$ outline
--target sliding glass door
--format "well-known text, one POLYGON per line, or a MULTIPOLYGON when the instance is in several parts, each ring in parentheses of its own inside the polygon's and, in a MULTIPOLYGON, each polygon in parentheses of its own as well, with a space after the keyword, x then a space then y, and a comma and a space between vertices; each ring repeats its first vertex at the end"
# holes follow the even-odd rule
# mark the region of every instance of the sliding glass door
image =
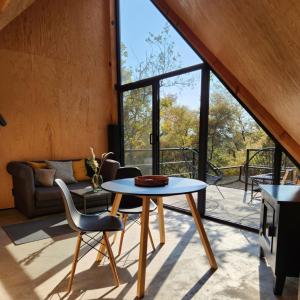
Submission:
POLYGON ((160 86, 160 131, 159 135, 160 139, 160 173, 171 176, 181 176, 191 178, 197 178, 197 164, 199 136, 200 89, 201 75, 201 71, 192 72, 161 81, 160 86))
MULTIPOLYGON (((200 70, 177 76, 160 82, 160 121, 159 132, 160 154, 159 158, 160 174, 171 176, 178 176, 190 178, 198 178, 199 135, 200 113, 200 95, 201 71, 200 70)), ((165 198, 164 203, 178 209, 189 209, 184 195, 179 195, 165 198)), ((197 194, 195 194, 195 199, 197 199, 197 194)))
POLYGON ((124 131, 124 155, 125 165, 130 166, 135 166, 139 167, 144 175, 152 174, 153 169, 152 132, 153 109, 152 108, 152 86, 148 86, 131 90, 123 92, 123 109, 124 131))

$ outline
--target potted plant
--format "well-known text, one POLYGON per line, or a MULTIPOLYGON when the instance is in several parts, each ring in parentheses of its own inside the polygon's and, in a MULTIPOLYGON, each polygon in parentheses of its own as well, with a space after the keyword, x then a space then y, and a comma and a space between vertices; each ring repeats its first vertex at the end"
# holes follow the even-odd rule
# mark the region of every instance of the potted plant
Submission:
POLYGON ((88 165, 91 167, 94 173, 92 177, 92 182, 91 180, 93 191, 96 192, 100 190, 100 187, 103 181, 103 179, 101 175, 101 170, 103 165, 106 160, 111 155, 113 155, 113 152, 103 153, 101 156, 100 163, 97 159, 95 155, 94 151, 92 147, 90 147, 92 157, 87 160, 88 165))

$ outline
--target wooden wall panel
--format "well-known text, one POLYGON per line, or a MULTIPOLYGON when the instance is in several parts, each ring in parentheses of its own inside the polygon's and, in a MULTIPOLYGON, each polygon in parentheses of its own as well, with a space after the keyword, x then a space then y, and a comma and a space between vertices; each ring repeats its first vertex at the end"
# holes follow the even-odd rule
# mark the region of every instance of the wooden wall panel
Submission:
POLYGON ((6 26, 10 22, 31 5, 35 0, 0 0, 0 30, 6 26))
POLYGON ((199 0, 152 0, 173 22, 184 35, 213 67, 222 78, 285 148, 300 162, 300 98, 300 2, 296 0, 286 1, 249 0, 237 1, 233 0, 221 1, 199 0))
POLYGON ((107 150, 107 135, 106 128, 108 124, 115 121, 117 108, 113 88, 110 63, 110 41, 109 0, 38 0, 0 32, 0 111, 7 120, 8 125, 0 128, 1 147, 0 152, 0 208, 13 207, 13 199, 11 195, 11 177, 6 171, 6 165, 10 160, 63 159, 89 156, 89 147, 94 146, 98 154, 107 150))

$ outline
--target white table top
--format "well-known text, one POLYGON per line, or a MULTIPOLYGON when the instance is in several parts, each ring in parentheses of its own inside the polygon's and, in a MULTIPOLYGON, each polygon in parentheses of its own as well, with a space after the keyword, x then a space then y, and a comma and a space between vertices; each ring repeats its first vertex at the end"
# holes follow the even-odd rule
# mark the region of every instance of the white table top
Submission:
POLYGON ((165 186, 161 187, 142 187, 134 185, 134 178, 119 179, 105 182, 101 186, 104 190, 116 193, 136 195, 151 196, 167 196, 174 195, 191 193, 199 191, 206 188, 207 184, 199 180, 185 178, 179 177, 169 177, 169 184, 165 186))

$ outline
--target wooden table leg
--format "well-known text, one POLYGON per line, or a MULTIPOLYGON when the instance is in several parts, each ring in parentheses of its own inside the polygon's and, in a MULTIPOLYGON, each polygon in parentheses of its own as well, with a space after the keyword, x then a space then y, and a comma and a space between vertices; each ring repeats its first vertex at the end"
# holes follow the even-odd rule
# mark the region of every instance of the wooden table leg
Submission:
POLYGON ((141 299, 144 295, 145 285, 146 269, 147 247, 148 236, 149 226, 149 213, 150 197, 143 197, 143 210, 141 216, 141 223, 140 244, 139 259, 138 268, 138 272, 137 293, 137 297, 141 299))
POLYGON ((165 243, 165 233, 164 216, 163 199, 162 197, 157 197, 158 214, 159 220, 159 225, 160 239, 160 243, 163 244, 165 243))
POLYGON ((186 193, 186 197, 190 207, 195 224, 200 236, 200 238, 204 247, 206 254, 212 269, 217 269, 218 267, 208 239, 203 225, 201 219, 200 215, 196 207, 196 205, 193 197, 191 193, 187 194, 186 193))
MULTIPOLYGON (((115 216, 116 215, 122 198, 122 194, 118 193, 116 193, 113 203, 111 211, 111 215, 115 216)), ((101 261, 103 257, 103 253, 105 253, 106 249, 105 242, 104 244, 100 243, 100 246, 99 251, 97 256, 96 261, 100 262, 101 261)))

